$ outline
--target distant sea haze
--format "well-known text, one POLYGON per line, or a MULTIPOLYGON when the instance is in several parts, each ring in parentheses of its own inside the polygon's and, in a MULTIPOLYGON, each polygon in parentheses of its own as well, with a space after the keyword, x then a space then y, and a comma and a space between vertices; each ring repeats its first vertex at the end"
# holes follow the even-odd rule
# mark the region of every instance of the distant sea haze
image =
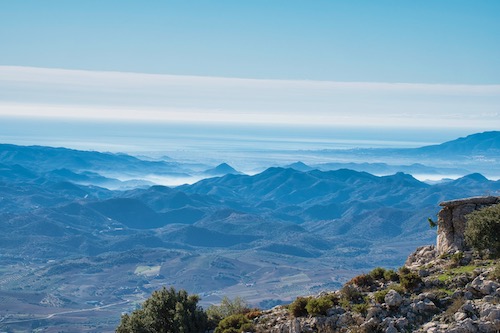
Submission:
MULTIPOLYGON (((248 126, 225 124, 213 125, 190 123, 172 123, 88 121, 3 117, 0 122, 0 142, 24 145, 36 145, 59 146, 77 149, 142 154, 158 157, 167 152, 178 154, 204 152, 206 157, 229 154, 240 154, 246 152, 294 151, 309 150, 367 148, 409 148, 441 143, 470 133, 464 130, 400 130, 377 128, 366 128, 360 127, 352 128, 329 126, 261 126, 248 126)), ((200 156, 192 156, 198 160, 200 156)))

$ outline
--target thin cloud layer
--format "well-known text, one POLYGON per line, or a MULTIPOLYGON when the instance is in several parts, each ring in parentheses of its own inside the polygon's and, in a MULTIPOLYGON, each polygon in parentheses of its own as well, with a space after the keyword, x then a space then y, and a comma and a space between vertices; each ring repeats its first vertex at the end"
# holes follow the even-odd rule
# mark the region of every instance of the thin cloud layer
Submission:
POLYGON ((500 127, 500 85, 461 85, 351 82, 267 80, 166 75, 85 71, 22 67, 0 66, 0 116, 19 117, 65 118, 91 120, 202 123, 292 125, 320 126, 339 125, 363 127, 434 128, 438 127, 488 129, 500 127))

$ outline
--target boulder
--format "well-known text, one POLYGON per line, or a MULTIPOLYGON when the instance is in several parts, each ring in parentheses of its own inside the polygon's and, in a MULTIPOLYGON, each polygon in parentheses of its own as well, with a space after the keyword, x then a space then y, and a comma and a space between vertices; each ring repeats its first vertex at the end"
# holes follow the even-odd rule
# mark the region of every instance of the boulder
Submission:
POLYGON ((399 293, 394 290, 391 289, 385 296, 384 300, 387 305, 392 308, 397 307, 398 307, 402 304, 403 300, 403 298, 399 293))
POLYGON ((487 295, 494 294, 496 291, 500 286, 500 284, 496 282, 491 280, 487 280, 483 277, 482 276, 478 276, 470 283, 469 288, 471 288, 473 292, 475 291, 482 294, 483 295, 487 295))

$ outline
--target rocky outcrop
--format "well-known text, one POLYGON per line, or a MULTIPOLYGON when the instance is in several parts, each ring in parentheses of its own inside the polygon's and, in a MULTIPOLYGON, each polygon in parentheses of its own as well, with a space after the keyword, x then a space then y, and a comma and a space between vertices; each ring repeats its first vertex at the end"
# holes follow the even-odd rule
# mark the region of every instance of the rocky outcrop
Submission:
POLYGON ((404 266, 398 272, 388 271, 378 268, 369 273, 353 278, 340 290, 307 297, 314 300, 311 304, 319 304, 321 299, 331 300, 331 306, 320 315, 305 315, 301 312, 296 316, 284 305, 263 312, 254 321, 256 333, 397 333, 401 332, 462 333, 500 333, 500 263, 498 259, 491 260, 481 258, 472 251, 458 252, 466 249, 464 234, 467 214, 483 207, 499 203, 500 197, 475 197, 440 203, 443 208, 439 214, 438 246, 422 246, 409 256, 404 266))
POLYGON ((436 246, 432 245, 423 246, 418 248, 414 253, 410 254, 405 263, 405 266, 411 269, 417 269, 435 260, 437 256, 436 246))
MULTIPOLYGON (((437 333, 496 333, 500 331, 500 288, 498 268, 498 261, 474 259, 466 266, 452 266, 453 259, 438 258, 410 272, 418 274, 423 270, 428 271, 416 287, 401 288, 404 283, 388 282, 383 279, 376 279, 370 282, 372 289, 365 286, 358 286, 352 281, 348 283, 362 294, 366 306, 363 311, 352 304, 345 304, 341 301, 336 302, 324 315, 309 315, 294 317, 286 307, 281 306, 263 312, 255 321, 255 332, 260 333, 389 333, 415 332, 422 333, 428 332, 437 333), (381 293, 385 293, 384 297, 379 297, 381 293)), ((309 298, 323 298, 328 295, 331 299, 342 300, 342 290, 320 294, 309 298)))
POLYGON ((426 332, 437 333, 498 333, 500 329, 500 283, 490 280, 491 270, 476 270, 477 277, 469 276, 468 283, 463 287, 456 290, 452 296, 452 302, 446 310, 436 316, 430 321, 423 325, 416 332, 422 333, 426 332))
POLYGON ((476 197, 447 201, 439 204, 443 207, 438 214, 438 225, 437 248, 438 255, 459 251, 467 250, 467 246, 465 242, 464 234, 466 226, 466 215, 478 209, 500 203, 500 197, 492 196, 486 196, 484 197, 476 197))

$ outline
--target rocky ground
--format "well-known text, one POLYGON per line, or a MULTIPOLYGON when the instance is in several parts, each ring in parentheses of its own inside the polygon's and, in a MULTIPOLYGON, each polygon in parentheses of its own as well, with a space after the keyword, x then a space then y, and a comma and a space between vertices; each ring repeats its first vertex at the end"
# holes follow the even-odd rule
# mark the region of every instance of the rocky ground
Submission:
POLYGON ((340 290, 302 298, 287 306, 280 306, 264 312, 254 320, 256 332, 282 333, 317 332, 367 332, 383 332, 387 333, 408 332, 451 332, 460 333, 464 332, 493 333, 500 331, 500 260, 482 259, 469 252, 458 252, 446 255, 438 255, 434 246, 426 246, 417 249, 408 259, 404 266, 397 272, 380 269, 355 277, 340 290))

